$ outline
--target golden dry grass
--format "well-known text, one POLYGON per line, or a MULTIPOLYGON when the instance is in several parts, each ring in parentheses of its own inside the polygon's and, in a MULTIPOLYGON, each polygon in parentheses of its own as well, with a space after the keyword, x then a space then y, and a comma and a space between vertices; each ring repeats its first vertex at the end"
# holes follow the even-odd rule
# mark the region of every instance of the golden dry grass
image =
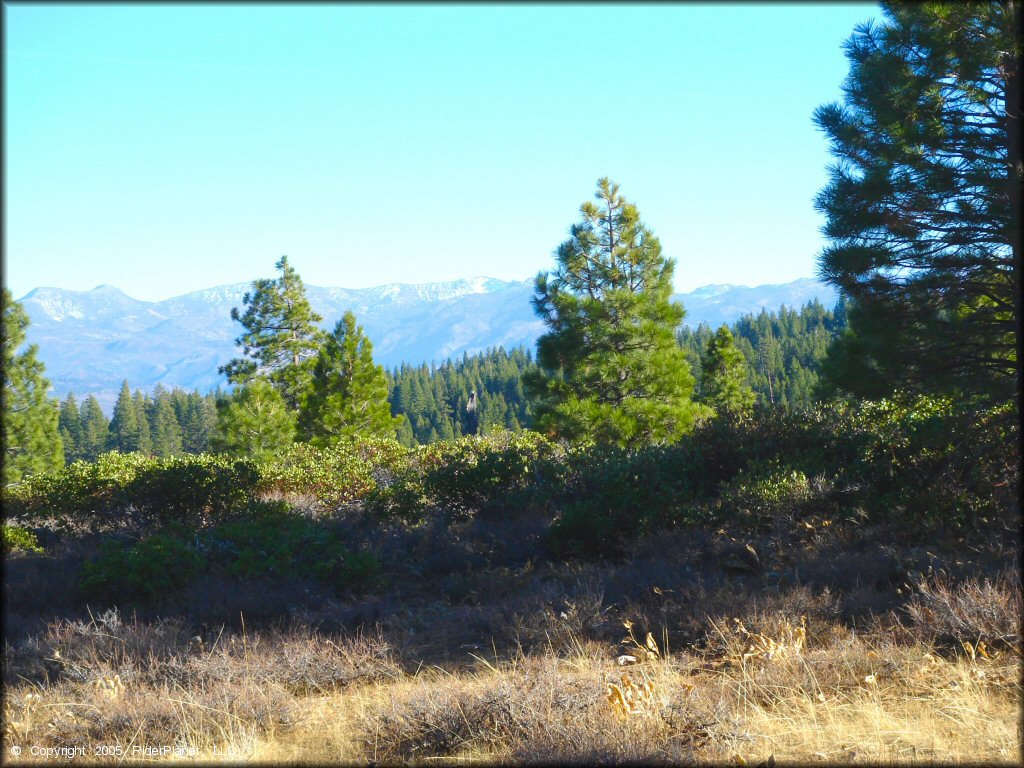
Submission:
POLYGON ((37 751, 84 746, 87 757, 104 762, 196 759, 203 762, 551 763, 692 762, 757 764, 773 757, 776 763, 868 761, 874 763, 1021 763, 1021 654, 1018 646, 1003 642, 995 649, 972 641, 938 649, 895 628, 859 633, 839 625, 806 627, 799 617, 758 615, 727 625, 709 620, 708 643, 669 652, 651 635, 638 637, 626 626, 633 663, 617 647, 581 639, 560 651, 502 657, 467 654, 466 664, 448 669, 398 660, 395 651, 379 633, 340 637, 305 629, 219 634, 216 638, 188 637, 181 625, 126 623, 112 613, 86 623, 60 623, 21 648, 6 648, 7 667, 23 674, 6 689, 4 703, 4 757, 11 762, 51 762, 61 758, 37 751))

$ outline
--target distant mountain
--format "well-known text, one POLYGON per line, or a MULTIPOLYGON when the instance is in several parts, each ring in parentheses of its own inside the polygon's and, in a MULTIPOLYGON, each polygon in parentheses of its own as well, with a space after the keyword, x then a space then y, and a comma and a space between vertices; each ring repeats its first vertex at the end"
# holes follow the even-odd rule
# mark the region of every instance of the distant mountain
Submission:
POLYGON ((838 294, 833 286, 808 278, 782 284, 763 285, 754 287, 727 285, 707 285, 685 294, 675 294, 672 299, 682 302, 686 312, 684 323, 693 327, 705 322, 714 329, 724 323, 731 323, 744 314, 758 312, 762 309, 773 311, 784 305, 791 308, 797 308, 816 298, 827 308, 832 308, 838 299, 838 294))
MULTIPOLYGON (((96 394, 108 412, 124 378, 135 388, 149 390, 158 383, 208 391, 225 382, 216 369, 237 354, 233 342, 241 327, 230 319, 231 307, 240 306, 250 282, 213 287, 158 302, 137 301, 111 285, 102 285, 88 292, 38 287, 19 300, 31 318, 27 342, 36 343, 56 396, 96 394)), ((330 329, 349 308, 354 312, 373 343, 375 360, 389 367, 407 363, 435 362, 501 345, 533 347, 544 326, 530 306, 534 281, 507 281, 479 277, 448 282, 415 285, 393 284, 364 289, 306 286, 311 305, 324 317, 323 327, 330 329)), ((687 308, 686 324, 696 327, 701 321, 715 327, 748 312, 800 306, 815 298, 830 307, 837 299, 833 288, 809 278, 779 285, 745 286, 711 285, 673 297, 687 308)))

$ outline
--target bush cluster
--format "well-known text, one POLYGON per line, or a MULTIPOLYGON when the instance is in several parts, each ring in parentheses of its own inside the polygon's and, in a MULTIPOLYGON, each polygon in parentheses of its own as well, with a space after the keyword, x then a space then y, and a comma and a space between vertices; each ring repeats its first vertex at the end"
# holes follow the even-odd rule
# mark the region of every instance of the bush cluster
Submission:
POLYGON ((905 524, 930 527, 965 524, 980 515, 1015 508, 1018 464, 1016 414, 1012 404, 982 411, 950 398, 919 398, 915 400, 898 399, 864 403, 855 413, 861 450, 843 474, 859 489, 859 501, 873 518, 886 518, 905 524))
POLYGON ((397 518, 411 524, 421 520, 428 509, 442 509, 451 520, 464 519, 477 515, 514 513, 538 502, 540 489, 545 485, 546 470, 562 460, 564 450, 540 434, 532 432, 499 430, 484 436, 467 436, 453 440, 438 442, 412 450, 394 464, 386 482, 380 482, 367 497, 370 507, 383 517, 397 518))
POLYGON ((43 552, 43 548, 39 544, 37 537, 32 531, 22 527, 4 524, 3 527, 3 547, 5 552, 9 552, 20 551, 38 554, 43 552))
POLYGON ((103 542, 98 557, 83 566, 80 588, 86 596, 115 601, 126 600, 158 600, 186 586, 202 571, 204 560, 189 541, 187 531, 179 530, 154 534, 130 545, 117 540, 103 542))
POLYGON ((793 518, 824 508, 852 511, 871 520, 921 527, 961 525, 987 512, 1014 509, 1017 465, 1015 426, 1009 406, 983 411, 948 399, 920 398, 911 401, 891 400, 852 405, 834 404, 789 410, 761 409, 750 419, 714 420, 673 445, 629 451, 603 447, 568 451, 553 502, 557 514, 547 542, 555 556, 613 557, 636 535, 701 521, 733 521, 759 528, 782 516, 793 518))
POLYGON ((321 509, 330 509, 366 497, 405 465, 408 451, 393 440, 363 440, 351 444, 322 449, 299 443, 271 461, 240 460, 217 454, 186 455, 162 459, 137 454, 105 453, 94 463, 78 461, 55 473, 34 476, 4 491, 6 516, 29 522, 48 523, 59 529, 100 532, 125 529, 141 532, 177 523, 195 528, 216 525, 242 513, 252 502, 271 496, 305 498, 321 509))
MULTIPOLYGON (((871 520, 918 526, 961 525, 991 511, 1013 509, 1016 483, 1015 424, 1010 406, 983 411, 948 399, 920 398, 793 409, 761 409, 748 418, 711 420, 675 444, 634 449, 597 445, 564 446, 533 432, 497 432, 408 449, 392 440, 363 440, 323 449, 299 443, 270 461, 258 462, 207 454, 159 460, 132 454, 104 454, 95 464, 75 463, 57 473, 31 478, 4 491, 8 517, 22 524, 50 520, 68 528, 165 533, 174 524, 196 532, 218 530, 226 552, 250 550, 229 562, 239 576, 280 573, 287 569, 318 578, 358 581, 375 566, 337 545, 325 525, 270 512, 260 501, 283 498, 326 513, 357 502, 379 519, 415 524, 440 509, 450 521, 535 510, 552 518, 547 545, 559 557, 614 557, 636 536, 686 524, 733 521, 756 528, 823 509, 846 510, 871 520)), ((141 550, 153 563, 182 554, 166 541, 159 551, 141 550)))
POLYGON ((365 438, 353 442, 318 448, 306 443, 295 443, 288 449, 260 465, 260 478, 256 489, 263 494, 271 493, 283 496, 304 496, 321 509, 331 509, 368 497, 381 485, 389 485, 395 476, 402 472, 408 461, 409 450, 391 439, 365 438))
POLYGON ((253 495, 258 483, 259 471, 254 463, 211 454, 187 455, 163 459, 151 458, 138 453, 126 454, 112 452, 101 455, 95 463, 76 462, 53 474, 35 476, 6 490, 4 501, 8 517, 39 523, 49 523, 59 529, 99 532, 122 529, 146 530, 170 524, 205 525, 225 518, 244 506, 253 495))
POLYGON ((98 557, 85 564, 81 584, 82 591, 89 597, 112 601, 153 601, 165 598, 188 585, 201 573, 215 571, 245 580, 281 576, 309 578, 333 587, 338 591, 371 587, 378 583, 382 574, 380 563, 372 553, 348 548, 339 529, 300 515, 284 502, 258 502, 249 506, 244 517, 199 530, 180 525, 173 525, 129 544, 119 541, 105 542, 98 557))

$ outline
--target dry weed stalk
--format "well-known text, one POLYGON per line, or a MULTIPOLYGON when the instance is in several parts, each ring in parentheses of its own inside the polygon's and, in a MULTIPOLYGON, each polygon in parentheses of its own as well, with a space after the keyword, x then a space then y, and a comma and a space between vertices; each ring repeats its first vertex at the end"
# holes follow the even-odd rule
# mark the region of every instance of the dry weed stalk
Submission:
POLYGON ((651 632, 647 632, 645 641, 642 645, 633 633, 633 622, 627 619, 623 621, 623 625, 627 630, 628 636, 620 642, 631 643, 644 654, 645 658, 653 660, 662 658, 662 653, 651 632))
POLYGON ((635 682, 625 673, 620 679, 620 684, 608 683, 607 688, 607 700, 615 713, 619 718, 624 719, 632 715, 650 714, 658 709, 657 686, 650 680, 635 682))
POLYGON ((799 626, 793 627, 788 620, 783 625, 780 636, 777 641, 765 634, 750 632, 739 618, 734 618, 734 630, 746 639, 746 644, 740 655, 741 663, 753 658, 763 658, 767 660, 785 660, 800 657, 806 640, 806 616, 801 616, 799 626))

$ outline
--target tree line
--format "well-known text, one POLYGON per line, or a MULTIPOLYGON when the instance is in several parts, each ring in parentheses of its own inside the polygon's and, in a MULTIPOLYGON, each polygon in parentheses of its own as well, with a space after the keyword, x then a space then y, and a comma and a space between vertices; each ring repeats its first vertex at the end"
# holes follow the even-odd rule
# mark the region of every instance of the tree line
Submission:
POLYGON ((464 354, 460 360, 449 360, 438 366, 404 364, 388 372, 389 400, 393 414, 404 417, 398 431, 398 440, 405 445, 426 444, 470 434, 484 434, 496 428, 502 428, 514 431, 532 425, 532 412, 522 384, 522 375, 534 365, 530 352, 520 347, 507 351, 499 346, 474 355, 464 354), (475 417, 470 414, 468 406, 474 393, 476 397, 475 417))
MULTIPOLYGON (((797 310, 786 308, 747 314, 716 332, 703 322, 695 330, 683 325, 677 336, 696 382, 695 391, 699 400, 719 403, 731 380, 747 386, 761 406, 791 407, 807 405, 815 401, 821 363, 831 342, 845 329, 844 302, 827 311, 816 299, 797 310), (713 391, 714 373, 705 385, 704 368, 714 369, 715 365, 729 365, 738 372, 732 378, 718 374, 718 391, 713 391), (729 342, 721 331, 726 327, 740 358, 729 362, 729 342)), ((523 387, 523 375, 535 365, 529 349, 500 347, 435 365, 403 364, 385 372, 391 414, 400 418, 395 437, 405 446, 423 445, 474 433, 485 434, 497 428, 513 431, 532 427, 532 411, 523 387), (477 418, 472 420, 466 408, 472 393, 477 395, 477 418)), ((80 402, 72 392, 60 402, 57 425, 66 464, 79 460, 93 461, 104 451, 139 452, 160 457, 210 452, 217 425, 217 402, 228 396, 221 390, 205 394, 176 387, 169 390, 159 384, 150 394, 131 389, 124 381, 110 420, 106 417, 95 395, 89 395, 80 402)))
MULTIPOLYGON (((728 326, 735 347, 741 354, 747 380, 759 404, 766 406, 794 407, 808 405, 821 398, 820 379, 821 365, 831 345, 846 329, 846 305, 842 299, 829 311, 816 298, 798 309, 782 307, 775 311, 762 310, 757 314, 747 313, 728 326)), ((679 333, 679 340, 691 361, 702 361, 707 356, 710 342, 718 334, 703 322, 695 330, 684 326, 679 333)), ((696 365, 693 370, 698 380, 698 391, 703 392, 701 366, 696 365)))
POLYGON ((187 453, 196 454, 208 451, 216 420, 216 402, 222 395, 218 392, 202 395, 197 390, 190 393, 179 387, 169 390, 159 384, 150 395, 139 391, 131 392, 128 382, 124 380, 110 420, 105 416, 96 397, 90 394, 79 405, 74 393, 70 393, 60 402, 57 426, 66 464, 79 460, 93 461, 104 451, 138 452, 163 458, 187 453))

